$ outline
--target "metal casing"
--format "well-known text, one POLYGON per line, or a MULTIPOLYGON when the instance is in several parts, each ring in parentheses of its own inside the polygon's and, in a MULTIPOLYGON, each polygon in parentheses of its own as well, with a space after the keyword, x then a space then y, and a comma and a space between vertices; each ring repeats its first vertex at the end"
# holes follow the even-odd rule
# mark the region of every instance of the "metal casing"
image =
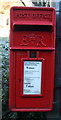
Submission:
MULTIPOLYGON (((56 13, 54 9, 53 8, 45 7, 38 8, 36 7, 12 7, 10 13, 10 73, 9 92, 9 106, 12 111, 48 111, 52 110, 53 106, 54 88, 54 70, 55 52, 55 45, 56 27, 56 13), (24 84, 24 61, 29 61, 40 62, 42 63, 41 82, 41 93, 39 94, 23 94, 24 84)), ((36 85, 37 87, 37 84, 36 85)))

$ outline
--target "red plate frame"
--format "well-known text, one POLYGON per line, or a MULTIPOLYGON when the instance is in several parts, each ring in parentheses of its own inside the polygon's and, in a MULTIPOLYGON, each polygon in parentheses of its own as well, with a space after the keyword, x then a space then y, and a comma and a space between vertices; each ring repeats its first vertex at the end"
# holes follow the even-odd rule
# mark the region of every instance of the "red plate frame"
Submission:
POLYGON ((42 97, 43 95, 43 83, 44 83, 43 80, 42 75, 43 77, 44 71, 44 58, 22 58, 21 61, 21 72, 22 70, 21 75, 21 79, 22 77, 21 82, 22 85, 20 86, 22 86, 21 91, 22 89, 21 94, 22 92, 21 96, 24 97, 42 97), (24 79, 24 75, 23 77, 24 73, 24 61, 38 61, 42 62, 42 70, 41 83, 41 92, 42 94, 38 95, 24 95, 23 93, 23 89, 24 79))

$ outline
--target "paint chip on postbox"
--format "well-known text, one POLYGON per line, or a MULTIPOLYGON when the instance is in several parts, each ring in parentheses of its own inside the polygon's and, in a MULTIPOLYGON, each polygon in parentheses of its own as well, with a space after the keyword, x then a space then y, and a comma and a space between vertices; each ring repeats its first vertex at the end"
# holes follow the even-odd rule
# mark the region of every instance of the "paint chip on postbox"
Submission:
POLYGON ((23 92, 24 95, 32 95, 35 94, 33 95, 41 94, 41 82, 42 68, 42 62, 40 61, 24 61, 24 79, 23 92))

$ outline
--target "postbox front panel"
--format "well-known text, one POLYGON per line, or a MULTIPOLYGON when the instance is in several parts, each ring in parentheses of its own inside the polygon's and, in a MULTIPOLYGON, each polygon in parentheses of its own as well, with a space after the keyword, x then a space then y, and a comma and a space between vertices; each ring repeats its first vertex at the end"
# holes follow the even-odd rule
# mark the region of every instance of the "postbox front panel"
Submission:
POLYGON ((53 83, 54 75, 54 67, 53 63, 54 57, 54 52, 50 51, 51 52, 47 51, 30 51, 32 52, 36 52, 37 56, 36 58, 29 58, 30 52, 26 51, 15 51, 14 54, 14 63, 12 63, 12 66, 14 66, 14 73, 12 73, 13 77, 12 75, 13 79, 15 77, 15 81, 14 83, 14 79, 12 85, 12 89, 14 88, 14 92, 12 91, 12 93, 10 94, 12 94, 14 98, 13 99, 12 101, 16 101, 14 103, 14 107, 15 105, 16 109, 19 109, 20 108, 19 112, 20 111, 44 111, 51 110, 52 108, 53 92, 54 87, 53 83), (14 96, 13 93, 14 95, 15 93, 15 98, 14 96))
POLYGON ((10 99, 9 97, 10 103, 10 109, 13 111, 48 111, 52 110, 53 105, 54 85, 54 67, 55 49, 55 24, 54 20, 55 16, 55 10, 52 8, 29 8, 13 7, 11 10, 11 17, 12 15, 11 22, 10 43, 10 99), (38 19, 37 17, 38 14, 38 19), (22 11, 22 15, 21 13, 22 11), (27 15, 26 13, 27 11, 27 15), (47 11, 47 15, 46 13, 47 11))

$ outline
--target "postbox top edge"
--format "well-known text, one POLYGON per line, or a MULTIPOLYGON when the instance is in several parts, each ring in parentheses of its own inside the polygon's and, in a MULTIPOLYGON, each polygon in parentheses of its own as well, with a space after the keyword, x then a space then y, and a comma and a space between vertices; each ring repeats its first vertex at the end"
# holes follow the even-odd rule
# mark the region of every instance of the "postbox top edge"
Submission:
POLYGON ((25 9, 30 10, 44 10, 49 11, 47 10, 52 11, 56 11, 55 8, 51 7, 30 7, 18 6, 14 6, 10 8, 10 12, 12 9, 13 11, 16 10, 27 10, 25 9))

